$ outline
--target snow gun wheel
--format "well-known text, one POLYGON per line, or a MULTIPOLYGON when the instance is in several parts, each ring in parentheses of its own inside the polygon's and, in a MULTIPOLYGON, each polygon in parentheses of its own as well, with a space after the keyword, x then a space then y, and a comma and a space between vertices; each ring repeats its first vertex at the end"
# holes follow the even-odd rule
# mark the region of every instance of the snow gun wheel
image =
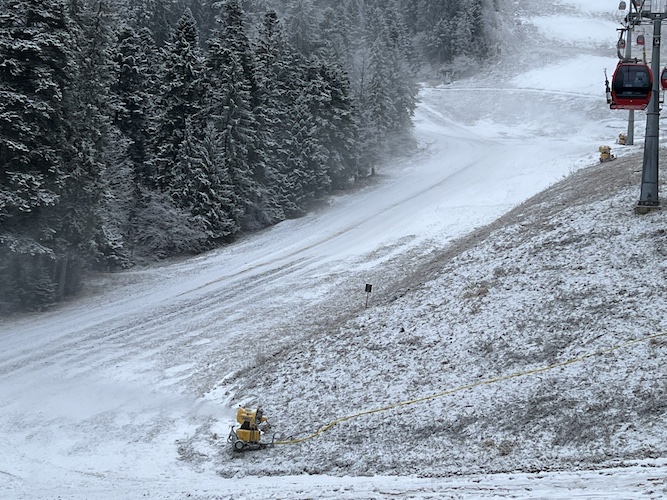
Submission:
POLYGON ((232 446, 234 451, 239 452, 243 451, 245 447, 245 443, 244 442, 240 440, 237 440, 233 442, 232 446))

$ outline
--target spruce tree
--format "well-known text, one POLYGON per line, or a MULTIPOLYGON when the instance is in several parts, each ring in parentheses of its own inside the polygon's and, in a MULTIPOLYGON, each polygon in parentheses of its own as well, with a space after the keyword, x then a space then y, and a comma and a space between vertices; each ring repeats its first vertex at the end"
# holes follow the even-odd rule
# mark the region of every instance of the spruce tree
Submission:
MULTIPOLYGON (((341 66, 332 62, 328 64, 319 63, 315 69, 323 85, 323 98, 316 99, 317 109, 313 110, 318 118, 318 140, 327 153, 326 162, 327 175, 331 182, 330 189, 343 189, 349 186, 358 173, 358 161, 360 153, 357 140, 359 132, 358 125, 355 115, 354 105, 350 93, 350 83, 341 66)), ((333 54, 326 59, 333 61, 333 54)))
POLYGON ((152 111, 152 94, 155 82, 154 71, 154 52, 155 48, 150 33, 145 29, 138 33, 129 25, 125 24, 119 31, 114 52, 115 74, 111 87, 115 100, 113 120, 114 125, 130 140, 129 154, 137 169, 137 181, 142 184, 148 183, 142 166, 148 159, 149 134, 148 127, 152 111))
POLYGON ((132 144, 130 139, 115 127, 111 127, 108 132, 108 144, 104 151, 102 159, 104 165, 101 173, 103 194, 100 203, 99 230, 102 236, 98 249, 99 255, 96 260, 96 266, 103 269, 112 270, 119 268, 128 268, 133 264, 132 253, 133 220, 136 213, 137 203, 137 187, 135 183, 135 166, 129 153, 132 144))
POLYGON ((134 23, 133 27, 138 30, 142 28, 148 28, 153 38, 156 42, 158 46, 162 46, 170 37, 175 24, 182 15, 187 6, 186 0, 127 0, 127 13, 123 18, 134 23))
POLYGON ((302 214, 304 210, 296 203, 290 179, 293 174, 292 159, 298 147, 292 134, 294 106, 303 86, 299 57, 289 49, 283 28, 275 11, 266 12, 255 43, 256 74, 259 102, 255 110, 259 127, 260 139, 270 160, 266 168, 266 183, 268 192, 264 199, 263 212, 275 222, 302 214))
POLYGON ((68 160, 71 181, 62 193, 56 218, 59 222, 59 240, 63 246, 60 273, 65 282, 64 293, 75 291, 85 269, 96 262, 106 266, 108 262, 117 260, 119 256, 105 253, 115 249, 118 245, 106 240, 107 236, 116 237, 103 230, 102 220, 107 217, 101 202, 111 194, 107 191, 108 166, 105 162, 108 148, 112 147, 109 138, 112 133, 112 110, 114 105, 110 90, 113 74, 112 50, 115 43, 116 19, 109 0, 89 0, 70 4, 70 13, 73 18, 75 29, 77 74, 66 102, 68 119, 74 132, 71 142, 77 153, 68 160))
POLYGON ((67 114, 67 103, 73 79, 77 73, 71 25, 64 2, 51 0, 8 0, 0 20, 0 147, 0 261, 8 263, 0 272, 4 272, 0 302, 8 307, 39 308, 52 303, 58 294, 58 283, 63 291, 64 284, 58 268, 67 249, 58 230, 63 226, 55 216, 57 206, 76 178, 67 161, 77 155, 71 141, 73 134, 67 114))
POLYGON ((288 4, 288 17, 287 21, 290 43, 295 50, 305 58, 309 58, 312 53, 319 47, 319 40, 317 34, 317 19, 314 6, 309 0, 291 0, 288 4))
POLYGON ((203 131, 201 139, 197 138, 190 120, 186 129, 186 136, 181 146, 175 181, 179 190, 173 194, 176 204, 190 213, 195 226, 203 228, 207 236, 206 246, 210 248, 225 241, 230 241, 240 229, 240 220, 243 214, 234 188, 229 170, 225 163, 220 135, 210 122, 203 131))
MULTIPOLYGON (((111 89, 114 103, 113 108, 113 124, 120 134, 112 143, 110 157, 107 163, 119 165, 119 171, 110 174, 110 189, 116 199, 109 208, 115 214, 107 224, 117 228, 124 240, 124 249, 131 256, 136 242, 137 216, 143 206, 142 194, 152 184, 151 169, 152 151, 151 130, 157 84, 156 71, 157 50, 150 30, 143 28, 138 31, 128 24, 122 24, 119 28, 113 53, 114 73, 111 89), (130 181, 123 180, 123 175, 130 175, 130 181), (125 152, 121 152, 121 147, 126 147, 125 152)), ((121 260, 121 265, 126 265, 129 261, 121 260)))
POLYGON ((179 20, 170 40, 162 50, 163 64, 158 73, 158 79, 161 84, 157 91, 158 95, 155 105, 155 119, 152 132, 153 148, 153 156, 150 160, 151 169, 147 176, 149 187, 168 193, 174 186, 174 171, 179 150, 185 135, 187 121, 200 113, 203 105, 202 87, 204 74, 203 55, 198 45, 198 31, 195 20, 188 8, 179 20))
POLYGON ((246 33, 242 8, 237 0, 231 0, 222 6, 222 11, 218 19, 218 28, 208 41, 207 75, 208 116, 220 136, 225 162, 229 170, 236 192, 236 199, 241 203, 244 216, 241 223, 242 229, 256 229, 271 222, 262 211, 262 200, 267 196, 266 185, 266 159, 264 147, 260 139, 258 122, 254 110, 259 98, 255 77, 254 56, 246 33))

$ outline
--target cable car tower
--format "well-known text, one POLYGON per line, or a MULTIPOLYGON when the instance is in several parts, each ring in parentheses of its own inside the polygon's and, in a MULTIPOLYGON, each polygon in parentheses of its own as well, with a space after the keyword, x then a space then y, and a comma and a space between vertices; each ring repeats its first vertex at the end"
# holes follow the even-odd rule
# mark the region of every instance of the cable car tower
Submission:
MULTIPOLYGON (((663 79, 667 82, 667 74, 661 72, 660 64, 661 30, 662 21, 667 18, 665 0, 631 0, 628 13, 624 20, 624 27, 620 29, 618 48, 619 62, 613 76, 611 90, 607 81, 607 98, 611 109, 630 109, 628 133, 632 138, 630 126, 634 127, 633 111, 647 109, 647 115, 640 200, 635 209, 635 213, 641 214, 660 209, 658 191, 659 129, 660 101, 659 97, 663 79), (651 68, 644 62, 631 58, 631 35, 633 28, 644 23, 653 23, 651 68), (627 33, 627 43, 623 38, 627 33), (625 54, 621 54, 622 49, 626 50, 625 54)), ((625 1, 620 1, 619 10, 625 10, 627 6, 625 1)), ((642 35, 641 43, 647 42, 642 35)))

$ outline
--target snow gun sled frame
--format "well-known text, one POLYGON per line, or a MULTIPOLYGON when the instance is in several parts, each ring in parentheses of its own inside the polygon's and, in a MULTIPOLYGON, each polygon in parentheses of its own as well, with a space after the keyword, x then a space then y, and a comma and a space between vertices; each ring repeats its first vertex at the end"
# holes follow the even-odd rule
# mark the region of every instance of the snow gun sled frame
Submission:
POLYGON ((253 410, 238 408, 236 420, 240 424, 240 428, 236 429, 232 426, 227 440, 230 444, 233 451, 238 452, 249 450, 256 450, 274 446, 275 442, 275 434, 271 437, 271 441, 267 441, 262 439, 265 433, 270 427, 266 417, 263 416, 261 408, 253 410))

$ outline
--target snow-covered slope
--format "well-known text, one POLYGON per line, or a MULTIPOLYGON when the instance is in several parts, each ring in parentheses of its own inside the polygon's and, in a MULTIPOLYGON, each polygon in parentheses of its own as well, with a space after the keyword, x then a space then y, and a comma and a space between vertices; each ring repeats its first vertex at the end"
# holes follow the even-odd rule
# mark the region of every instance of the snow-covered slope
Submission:
MULTIPOLYGON (((641 145, 613 151, 622 157, 612 164, 596 165, 598 144, 611 143, 624 126, 625 114, 611 113, 604 104, 602 69, 614 67, 615 21, 597 1, 578 0, 579 7, 554 8, 554 2, 527 2, 501 61, 477 77, 450 85, 424 86, 415 131, 422 147, 418 156, 381 167, 376 178, 355 192, 335 197, 304 218, 286 222, 207 255, 146 269, 97 277, 86 296, 49 312, 5 320, 0 326, 0 494, 8 498, 284 498, 481 497, 510 495, 518 498, 635 497, 665 494, 664 369, 665 336, 628 344, 664 332, 665 227, 662 212, 638 218, 632 210, 638 196, 641 145), (225 440, 237 404, 261 404, 281 436, 308 437, 337 418, 342 421, 306 441, 241 455, 229 453, 225 440), (374 285, 367 310, 364 284, 374 285), (574 19, 569 30, 561 15, 574 19)), ((644 119, 638 112, 636 138, 641 143, 644 119)))
POLYGON ((525 203, 493 225, 480 230, 417 267, 410 286, 326 335, 315 335, 307 341, 258 364, 237 393, 261 395, 264 407, 274 409, 277 428, 301 438, 335 419, 404 402, 411 403, 346 421, 304 443, 284 446, 245 460, 220 463, 219 472, 265 474, 277 471, 365 475, 409 473, 426 476, 513 470, 557 470, 615 464, 630 460, 667 456, 665 398, 667 369, 663 363, 667 342, 667 322, 659 312, 667 309, 666 273, 667 233, 662 213, 640 218, 632 213, 639 176, 636 155, 612 164, 589 168, 525 203), (427 401, 409 402, 433 395, 442 395, 427 401))

